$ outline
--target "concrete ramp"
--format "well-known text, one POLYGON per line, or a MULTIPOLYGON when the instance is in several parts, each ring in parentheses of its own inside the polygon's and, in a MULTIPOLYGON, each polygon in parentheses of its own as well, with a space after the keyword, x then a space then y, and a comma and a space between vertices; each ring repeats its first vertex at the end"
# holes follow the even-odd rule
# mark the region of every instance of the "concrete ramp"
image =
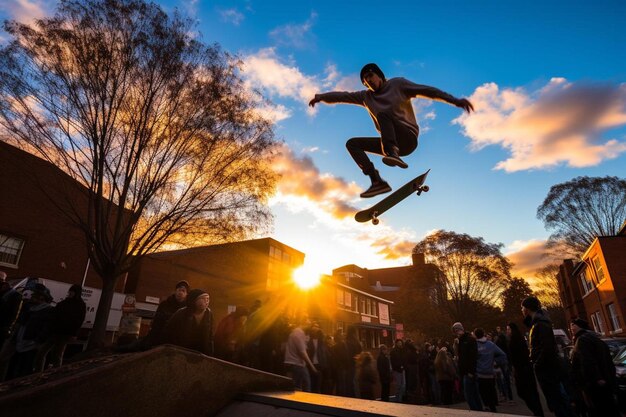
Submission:
POLYGON ((293 382, 287 378, 240 366, 203 355, 196 352, 172 346, 165 345, 146 352, 125 355, 108 363, 100 363, 96 366, 76 364, 66 365, 74 369, 70 372, 63 372, 64 367, 41 374, 13 381, 8 388, 0 389, 0 416, 5 417, 31 417, 35 416, 80 417, 191 417, 212 416, 227 405, 240 393, 264 391, 293 391, 293 382))
POLYGON ((288 392, 250 393, 239 396, 217 414, 217 417, 239 417, 243 416, 266 417, 319 417, 326 416, 349 417, 376 417, 387 416, 410 417, 519 417, 518 415, 484 412, 480 412, 439 407, 433 407, 375 401, 300 392, 288 392))

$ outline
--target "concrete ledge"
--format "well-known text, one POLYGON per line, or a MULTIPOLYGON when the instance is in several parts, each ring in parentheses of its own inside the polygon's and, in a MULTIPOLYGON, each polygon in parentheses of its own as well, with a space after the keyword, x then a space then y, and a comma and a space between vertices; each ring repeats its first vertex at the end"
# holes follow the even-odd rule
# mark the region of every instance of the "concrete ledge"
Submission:
POLYGON ((220 411, 216 417, 262 416, 275 417, 307 417, 326 416, 349 417, 378 417, 382 416, 423 417, 519 417, 518 415, 450 409, 452 408, 422 406, 375 401, 308 393, 296 391, 289 393, 285 392, 251 393, 239 395, 231 404, 220 411))
POLYGON ((146 352, 132 354, 110 363, 105 363, 94 368, 75 372, 41 385, 8 392, 0 397, 0 408, 3 417, 29 417, 47 415, 58 417, 72 416, 107 417, 115 416, 134 417, 155 417, 162 416, 189 417, 212 416, 229 403, 237 394, 255 391, 293 391, 293 384, 290 379, 237 365, 205 356, 197 352, 166 345, 146 352))

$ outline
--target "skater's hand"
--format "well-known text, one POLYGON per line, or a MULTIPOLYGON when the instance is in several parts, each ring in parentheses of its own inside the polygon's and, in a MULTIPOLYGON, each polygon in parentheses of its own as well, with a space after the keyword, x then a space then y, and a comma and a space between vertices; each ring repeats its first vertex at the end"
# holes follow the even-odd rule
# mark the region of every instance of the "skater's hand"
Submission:
POLYGON ((460 99, 457 100, 456 106, 463 109, 464 110, 468 113, 471 113, 469 112, 474 111, 474 108, 471 102, 468 100, 464 98, 460 99))
POLYGON ((318 96, 317 93, 314 98, 309 102, 309 106, 314 107, 316 103, 320 102, 321 101, 318 96))

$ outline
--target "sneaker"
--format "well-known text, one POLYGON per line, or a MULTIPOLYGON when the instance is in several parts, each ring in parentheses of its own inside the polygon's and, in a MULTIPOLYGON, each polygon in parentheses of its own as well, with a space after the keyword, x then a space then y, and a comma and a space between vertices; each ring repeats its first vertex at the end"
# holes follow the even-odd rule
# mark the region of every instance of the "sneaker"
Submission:
POLYGON ((408 164, 401 159, 397 154, 388 154, 382 158, 383 163, 389 166, 398 166, 404 169, 408 168, 408 164))
POLYGON ((392 190, 388 183, 384 181, 374 182, 367 190, 360 194, 361 198, 368 198, 373 197, 380 194, 386 193, 392 190))

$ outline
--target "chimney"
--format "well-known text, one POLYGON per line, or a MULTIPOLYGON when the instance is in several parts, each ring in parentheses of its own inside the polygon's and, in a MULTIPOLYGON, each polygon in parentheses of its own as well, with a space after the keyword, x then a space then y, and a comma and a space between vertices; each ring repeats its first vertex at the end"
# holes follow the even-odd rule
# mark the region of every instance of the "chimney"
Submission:
POLYGON ((420 266, 425 265, 425 257, 424 253, 414 253, 413 252, 412 257, 413 266, 420 266))

